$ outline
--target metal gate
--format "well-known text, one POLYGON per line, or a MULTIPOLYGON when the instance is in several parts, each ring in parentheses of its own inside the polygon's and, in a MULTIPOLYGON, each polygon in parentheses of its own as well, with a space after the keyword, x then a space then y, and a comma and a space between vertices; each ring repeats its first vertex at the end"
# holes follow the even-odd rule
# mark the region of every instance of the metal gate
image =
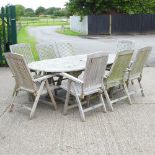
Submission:
POLYGON ((16 23, 16 19, 15 6, 9 5, 11 6, 7 6, 4 8, 3 6, 0 10, 0 66, 2 66, 6 65, 6 60, 5 62, 4 54, 5 52, 9 52, 9 45, 17 43, 17 38, 16 23))

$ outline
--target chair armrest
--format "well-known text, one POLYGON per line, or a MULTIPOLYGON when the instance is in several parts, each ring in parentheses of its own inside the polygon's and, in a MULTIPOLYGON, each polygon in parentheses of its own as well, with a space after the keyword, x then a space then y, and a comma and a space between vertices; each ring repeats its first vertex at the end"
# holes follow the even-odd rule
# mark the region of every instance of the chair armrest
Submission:
POLYGON ((78 83, 83 84, 83 81, 77 78, 76 78, 73 76, 66 73, 61 73, 59 74, 66 78, 72 80, 73 82, 77 82, 78 83))
POLYGON ((44 80, 46 80, 53 77, 53 75, 47 75, 34 79, 34 82, 40 82, 44 80))

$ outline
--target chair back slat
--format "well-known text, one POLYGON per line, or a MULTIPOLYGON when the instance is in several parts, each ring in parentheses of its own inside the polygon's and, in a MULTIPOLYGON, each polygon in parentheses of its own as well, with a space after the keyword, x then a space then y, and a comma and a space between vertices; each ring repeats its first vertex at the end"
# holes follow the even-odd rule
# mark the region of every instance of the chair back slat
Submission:
POLYGON ((133 74, 137 75, 135 74, 141 74, 145 64, 151 52, 152 48, 150 47, 145 47, 141 49, 139 49, 139 51, 137 53, 136 57, 131 69, 130 75, 135 75, 133 74))
POLYGON ((102 52, 97 52, 99 53, 94 53, 87 56, 86 68, 84 74, 83 78, 84 82, 84 90, 89 91, 90 89, 90 91, 94 89, 96 89, 102 87, 103 82, 104 74, 106 67, 108 59, 108 54, 106 54, 102 52))
POLYGON ((58 52, 59 56, 60 57, 64 57, 74 55, 74 51, 73 47, 70 43, 64 42, 56 42, 55 45, 56 43, 56 48, 58 52))
POLYGON ((29 70, 25 61, 23 57, 23 56, 17 54, 7 53, 6 52, 5 57, 9 66, 11 70, 13 75, 14 75, 16 81, 16 85, 20 88, 28 90, 30 90, 34 91, 36 89, 35 85, 33 81, 33 77, 31 75, 30 70, 29 70))
POLYGON ((113 82, 121 80, 124 78, 125 71, 126 71, 128 67, 132 57, 133 53, 133 51, 121 51, 123 52, 118 52, 116 56, 115 60, 109 73, 107 80, 107 82, 112 82, 113 80, 113 82))
POLYGON ((134 50, 134 45, 133 41, 127 40, 119 40, 117 44, 117 50, 116 51, 118 52, 128 50, 134 50))
POLYGON ((53 45, 51 44, 37 44, 36 47, 36 49, 39 55, 40 60, 51 59, 56 58, 57 57, 55 52, 54 49, 53 45))
POLYGON ((10 45, 10 49, 11 53, 12 53, 18 54, 24 56, 25 61, 28 63, 34 62, 35 61, 32 53, 31 48, 29 44, 22 43, 18 44, 10 45))

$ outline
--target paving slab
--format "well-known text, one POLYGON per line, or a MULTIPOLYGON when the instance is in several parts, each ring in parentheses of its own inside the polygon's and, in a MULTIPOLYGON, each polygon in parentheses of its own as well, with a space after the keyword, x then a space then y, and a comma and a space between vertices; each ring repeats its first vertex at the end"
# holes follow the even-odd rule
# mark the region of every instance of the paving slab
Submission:
MULTIPOLYGON (((129 105, 125 100, 114 104, 114 112, 103 113, 101 109, 97 109, 86 114, 86 122, 81 122, 77 108, 69 111, 68 115, 64 116, 62 113, 63 108, 63 104, 58 102, 58 110, 54 111, 53 107, 40 103, 38 105, 34 119, 29 120, 29 112, 21 108, 20 104, 28 102, 26 93, 21 93, 16 100, 19 104, 14 109, 12 113, 7 112, 7 108, 10 103, 12 93, 14 86, 14 81, 8 68, 0 68, 0 141, 0 154, 5 155, 25 155, 29 154, 32 155, 36 154, 40 155, 44 154, 63 155, 74 155, 78 154, 83 155, 140 155, 154 155, 155 153, 155 83, 154 79, 155 75, 155 67, 148 67, 144 69, 142 84, 143 82, 145 93, 145 97, 142 97, 140 93, 136 94, 131 98, 135 101, 133 105, 129 105)), ((135 84, 135 89, 139 88, 135 84)))

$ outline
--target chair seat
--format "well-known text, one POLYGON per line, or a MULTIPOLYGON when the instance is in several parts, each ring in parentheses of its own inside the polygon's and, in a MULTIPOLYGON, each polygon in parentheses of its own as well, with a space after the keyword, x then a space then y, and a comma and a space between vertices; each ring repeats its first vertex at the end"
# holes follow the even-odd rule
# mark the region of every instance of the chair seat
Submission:
MULTIPOLYGON (((99 86, 95 86, 93 90, 91 86, 91 90, 87 89, 83 91, 83 95, 85 96, 88 95, 96 93, 94 92, 98 93, 96 92, 101 92, 102 90, 98 88, 97 87, 99 86)), ((76 87, 77 95, 80 96, 82 95, 82 85, 77 83, 74 83, 75 89, 76 87)), ((68 91, 67 84, 68 86, 68 80, 63 80, 61 86, 60 87, 67 91, 68 91)), ((71 83, 71 87, 70 92, 72 95, 75 95, 75 92, 73 88, 73 83, 71 83)))

